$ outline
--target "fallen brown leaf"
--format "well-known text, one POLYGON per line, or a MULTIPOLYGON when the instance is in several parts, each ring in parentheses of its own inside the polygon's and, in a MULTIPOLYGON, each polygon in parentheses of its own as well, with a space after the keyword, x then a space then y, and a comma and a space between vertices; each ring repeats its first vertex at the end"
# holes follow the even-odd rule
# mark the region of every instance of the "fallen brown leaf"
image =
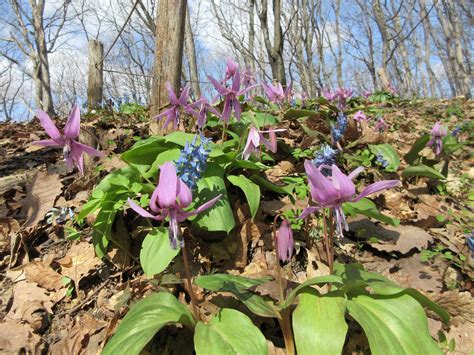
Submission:
POLYGON ((41 262, 33 262, 25 265, 24 270, 26 274, 26 281, 36 283, 40 286, 48 290, 58 290, 64 287, 62 280, 62 276, 51 268, 45 265, 41 262))
POLYGON ((24 200, 22 209, 20 214, 26 219, 24 226, 26 227, 33 226, 43 219, 48 210, 52 208, 57 197, 61 192, 63 186, 61 182, 58 174, 51 174, 51 175, 44 171, 40 171, 35 176, 28 189, 28 195, 24 200))
POLYGON ((95 269, 101 262, 96 256, 94 249, 92 244, 87 242, 81 242, 74 244, 64 257, 56 261, 61 265, 61 274, 68 277, 75 282, 76 287, 78 287, 81 279, 91 271, 95 269))
POLYGON ((5 322, 0 324, 0 350, 3 354, 8 353, 8 354, 12 353, 16 354, 25 352, 31 354, 36 354, 41 353, 40 344, 40 336, 34 333, 32 327, 28 324, 22 323, 12 320, 8 320, 5 322))

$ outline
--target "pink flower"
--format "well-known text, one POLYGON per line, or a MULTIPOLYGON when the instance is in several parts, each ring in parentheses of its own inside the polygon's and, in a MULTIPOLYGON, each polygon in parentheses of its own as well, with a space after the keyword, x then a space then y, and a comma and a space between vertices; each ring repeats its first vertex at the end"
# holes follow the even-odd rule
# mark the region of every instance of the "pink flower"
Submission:
POLYGON ((248 136, 247 141, 242 154, 242 158, 247 161, 252 153, 255 153, 259 151, 261 144, 264 144, 271 152, 276 153, 277 149, 276 132, 282 132, 286 129, 277 129, 264 131, 260 131, 256 128, 252 126, 250 129, 248 136), (270 141, 268 140, 262 135, 268 132, 270 141))
POLYGON ((233 78, 232 86, 229 88, 223 85, 213 78, 209 76, 208 77, 211 82, 220 95, 224 96, 224 106, 221 117, 226 123, 229 121, 232 112, 233 110, 237 121, 240 121, 241 115, 241 106, 238 97, 246 93, 257 86, 257 85, 250 86, 242 90, 240 88, 241 84, 240 79, 240 74, 237 68, 233 78))
POLYGON ((377 121, 374 128, 377 132, 381 133, 389 127, 381 116, 377 121))
POLYGON ((337 98, 337 94, 329 89, 324 89, 322 90, 322 94, 329 102, 333 101, 337 98))
POLYGON ((364 122, 368 121, 367 117, 362 111, 358 111, 353 117, 354 120, 360 123, 360 122, 364 121, 364 122))
POLYGON ((442 138, 446 136, 447 134, 447 128, 443 126, 438 122, 436 122, 431 131, 431 138, 429 142, 428 142, 426 146, 431 147, 433 147, 433 149, 436 155, 440 154, 442 150, 442 138))
POLYGON ((372 94, 373 93, 369 90, 365 90, 362 94, 362 96, 366 99, 368 99, 372 94))
POLYGON ((165 162, 160 169, 160 173, 159 182, 150 199, 149 205, 152 213, 145 210, 129 198, 128 203, 133 210, 143 217, 161 221, 168 217, 169 219, 169 232, 170 244, 173 249, 177 249, 178 241, 181 248, 184 247, 184 241, 181 237, 178 223, 184 221, 189 217, 198 214, 214 205, 222 195, 219 195, 192 211, 188 212, 184 210, 192 203, 192 193, 186 184, 177 176, 175 166, 170 162, 165 162))
POLYGON ((238 64, 230 58, 228 58, 227 61, 225 77, 224 82, 234 77, 238 69, 238 64))
POLYGON ((48 139, 34 142, 31 143, 34 144, 44 146, 59 147, 63 148, 64 158, 68 169, 72 170, 76 165, 81 175, 83 175, 83 153, 100 157, 104 154, 91 147, 77 141, 80 131, 80 113, 79 108, 76 104, 72 109, 64 128, 63 134, 61 134, 49 115, 41 110, 37 110, 36 115, 40 121, 40 123, 47 133, 52 139, 48 139))
POLYGON ((277 233, 276 239, 278 251, 278 255, 281 261, 285 262, 290 260, 292 256, 294 247, 294 243, 293 234, 290 226, 287 220, 284 218, 277 233))
POLYGON ((190 89, 189 85, 185 86, 182 90, 179 99, 177 97, 169 81, 167 81, 166 86, 168 91, 170 104, 171 107, 167 109, 158 115, 153 118, 159 120, 166 116, 167 118, 163 126, 163 127, 167 127, 171 123, 173 123, 173 128, 176 129, 179 124, 181 113, 183 111, 192 116, 197 117, 200 115, 194 110, 195 106, 197 106, 202 102, 189 103, 189 93, 190 89))
POLYGON ((270 101, 276 104, 282 104, 286 101, 290 101, 292 94, 292 84, 290 83, 284 91, 283 88, 281 84, 279 83, 269 84, 263 83, 262 85, 267 96, 269 100, 270 101))
POLYGON ((352 179, 365 169, 361 166, 348 175, 343 174, 337 166, 333 164, 331 167, 332 172, 331 176, 324 176, 321 172, 310 160, 306 160, 304 164, 310 188, 310 193, 313 201, 317 203, 317 207, 310 206, 305 209, 299 218, 304 218, 310 214, 322 208, 330 208, 335 211, 337 227, 341 237, 343 228, 347 231, 348 227, 342 207, 342 203, 347 202, 356 202, 369 195, 383 190, 397 186, 399 184, 399 180, 387 180, 374 183, 368 186, 357 196, 355 186, 352 179))

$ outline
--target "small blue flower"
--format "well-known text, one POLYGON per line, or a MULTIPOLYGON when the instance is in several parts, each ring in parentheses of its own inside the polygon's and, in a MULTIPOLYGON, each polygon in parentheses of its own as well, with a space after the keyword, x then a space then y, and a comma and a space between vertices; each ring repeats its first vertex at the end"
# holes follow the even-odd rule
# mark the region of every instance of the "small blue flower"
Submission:
POLYGON ((175 162, 177 173, 181 180, 192 190, 196 187, 197 182, 205 171, 207 166, 207 161, 210 151, 209 145, 211 140, 206 138, 202 135, 200 136, 201 144, 196 144, 197 138, 196 134, 191 144, 186 142, 185 146, 181 151, 180 157, 175 162))
POLYGON ((322 172, 324 176, 330 176, 331 174, 331 165, 336 163, 336 159, 335 157, 337 152, 328 145, 326 143, 316 154, 314 159, 313 160, 314 165, 319 168, 322 164, 321 172, 322 172))
POLYGON ((376 163, 377 163, 385 168, 389 165, 389 162, 385 159, 383 155, 379 153, 377 153, 376 156, 376 163))
POLYGON ((339 111, 337 119, 336 124, 331 124, 331 132, 334 143, 335 143, 342 139, 343 136, 347 127, 347 119, 343 113, 339 111))
POLYGON ((471 257, 474 258, 474 231, 470 232, 472 233, 466 235, 466 238, 467 244, 471 252, 471 257))

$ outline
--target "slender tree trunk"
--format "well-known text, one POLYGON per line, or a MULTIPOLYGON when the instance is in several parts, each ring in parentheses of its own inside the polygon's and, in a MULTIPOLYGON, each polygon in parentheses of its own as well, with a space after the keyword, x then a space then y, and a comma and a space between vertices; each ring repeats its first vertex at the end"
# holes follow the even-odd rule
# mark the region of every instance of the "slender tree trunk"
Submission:
POLYGON ((255 0, 249 0, 249 52, 246 56, 246 65, 250 67, 252 71, 253 72, 254 72, 256 67, 254 58, 255 44, 255 13, 254 15, 255 9, 255 0))
POLYGON ((103 43, 93 39, 89 41, 88 70, 88 81, 87 98, 88 106, 89 110, 96 108, 100 108, 102 104, 103 94, 103 64, 101 63, 99 64, 103 56, 103 43))
POLYGON ((424 19, 422 23, 423 27, 424 37, 424 55, 423 59, 426 71, 428 75, 429 84, 431 95, 432 97, 436 97, 436 77, 430 63, 431 55, 430 29, 429 20, 426 15, 426 9, 425 0, 420 0, 420 16, 424 19))
POLYGON ((388 64, 387 60, 389 51, 388 34, 386 26, 385 18, 380 4, 380 0, 373 0, 373 12, 377 26, 379 30, 382 39, 381 66, 379 69, 379 75, 381 80, 382 86, 386 89, 389 83, 389 75, 387 66, 388 64))
POLYGON ((343 88, 344 84, 342 74, 342 44, 340 30, 340 22, 339 24, 340 16, 339 17, 340 9, 340 0, 336 0, 335 5, 335 28, 337 40, 337 46, 338 46, 336 62, 337 74, 337 78, 338 86, 343 88))
POLYGON ((194 94, 198 99, 201 95, 199 82, 199 78, 196 59, 196 51, 195 49, 194 38, 190 19, 189 8, 186 12, 185 38, 186 54, 189 66, 191 85, 194 94))
POLYGON ((155 61, 154 65, 152 91, 150 112, 152 119, 150 126, 150 132, 153 134, 164 134, 170 129, 162 126, 163 120, 159 122, 153 119, 167 104, 169 100, 165 84, 168 80, 176 92, 179 92, 182 67, 182 61, 184 42, 186 7, 187 3, 186 0, 159 0, 156 22, 157 31, 156 36, 155 61))

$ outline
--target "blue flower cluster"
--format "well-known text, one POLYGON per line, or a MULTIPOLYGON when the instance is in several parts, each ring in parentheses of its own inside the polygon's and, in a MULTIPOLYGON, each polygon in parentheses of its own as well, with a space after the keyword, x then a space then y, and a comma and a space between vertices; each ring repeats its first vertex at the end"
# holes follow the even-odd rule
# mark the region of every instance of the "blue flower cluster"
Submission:
POLYGON ((200 144, 197 144, 197 136, 196 134, 191 144, 190 145, 187 141, 185 146, 181 151, 180 157, 174 162, 176 167, 177 173, 180 178, 191 190, 195 189, 197 182, 201 177, 207 166, 207 161, 210 151, 209 145, 210 139, 205 138, 202 134, 200 137, 200 144))
POLYGON ((376 153, 376 163, 377 163, 385 168, 389 165, 389 163, 384 157, 382 154, 378 153, 377 155, 376 153))
POLYGON ((474 231, 470 232, 472 233, 466 235, 466 238, 467 244, 471 252, 471 257, 474 258, 474 231))
POLYGON ((335 157, 337 152, 328 145, 326 143, 316 154, 314 159, 313 160, 314 165, 319 168, 322 164, 323 166, 321 169, 322 174, 326 176, 330 176, 331 174, 331 169, 326 167, 324 166, 326 166, 330 167, 331 165, 336 163, 336 159, 335 157))
POLYGON ((339 112, 338 115, 337 119, 336 124, 331 124, 331 132, 334 143, 335 143, 342 139, 343 136, 347 127, 347 121, 348 123, 346 116, 341 112, 339 112))

